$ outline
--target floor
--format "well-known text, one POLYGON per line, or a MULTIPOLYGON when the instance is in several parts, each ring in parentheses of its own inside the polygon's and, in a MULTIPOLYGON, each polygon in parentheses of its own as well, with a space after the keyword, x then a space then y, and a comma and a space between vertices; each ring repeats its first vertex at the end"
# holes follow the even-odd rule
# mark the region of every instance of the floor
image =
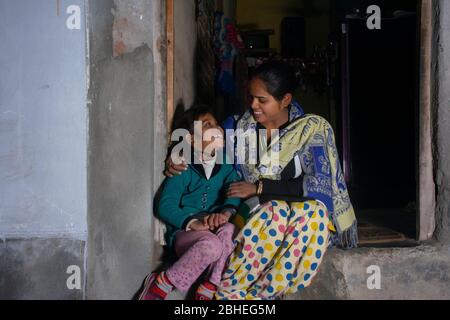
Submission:
POLYGON ((359 242, 359 247, 389 247, 393 246, 398 247, 405 247, 417 245, 416 238, 416 215, 414 209, 404 208, 406 209, 383 209, 361 210, 357 210, 359 242))

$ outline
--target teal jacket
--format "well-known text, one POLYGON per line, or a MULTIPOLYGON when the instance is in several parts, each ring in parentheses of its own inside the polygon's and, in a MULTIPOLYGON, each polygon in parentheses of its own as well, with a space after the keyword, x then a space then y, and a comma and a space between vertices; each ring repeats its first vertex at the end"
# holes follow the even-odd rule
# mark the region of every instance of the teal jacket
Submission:
POLYGON ((230 184, 241 180, 238 175, 233 166, 228 164, 216 165, 209 180, 206 177, 202 165, 188 165, 188 170, 177 176, 165 179, 161 196, 158 207, 158 215, 167 224, 166 240, 171 248, 175 235, 179 230, 184 230, 190 221, 204 214, 221 212, 227 209, 233 209, 237 210, 241 204, 241 200, 237 198, 227 198, 226 193, 230 184))

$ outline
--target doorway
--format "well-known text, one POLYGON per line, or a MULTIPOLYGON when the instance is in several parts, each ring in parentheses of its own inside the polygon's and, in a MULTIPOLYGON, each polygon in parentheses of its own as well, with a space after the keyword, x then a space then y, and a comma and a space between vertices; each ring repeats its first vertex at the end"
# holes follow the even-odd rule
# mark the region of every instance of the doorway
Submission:
POLYGON ((207 42, 211 46, 202 46, 199 52, 211 58, 211 52, 214 48, 214 30, 220 26, 217 21, 230 24, 238 35, 231 61, 227 70, 231 76, 227 86, 217 80, 222 61, 217 56, 214 62, 209 59, 196 60, 196 101, 214 101, 218 114, 224 117, 242 113, 246 108, 248 72, 263 62, 272 59, 281 59, 291 64, 300 76, 299 88, 295 96, 307 113, 314 113, 327 119, 333 126, 350 193, 359 222, 360 245, 377 246, 415 245, 418 237, 420 215, 417 196, 419 188, 419 137, 421 133, 420 73, 421 69, 420 42, 421 5, 424 1, 393 1, 337 0, 290 0, 274 1, 196 0, 197 44, 207 42), (382 9, 382 30, 368 30, 366 8, 374 3, 382 9), (212 91, 211 81, 199 83, 204 78, 215 79, 212 91))

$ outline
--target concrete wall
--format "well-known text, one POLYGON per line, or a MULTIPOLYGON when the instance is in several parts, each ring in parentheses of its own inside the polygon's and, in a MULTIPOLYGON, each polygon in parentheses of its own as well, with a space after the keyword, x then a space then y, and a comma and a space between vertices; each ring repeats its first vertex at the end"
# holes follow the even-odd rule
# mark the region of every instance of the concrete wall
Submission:
POLYGON ((64 299, 82 298, 83 290, 70 291, 66 286, 67 268, 76 264, 84 274, 84 251, 87 228, 86 218, 87 200, 86 168, 87 162, 86 143, 87 133, 86 86, 86 52, 84 6, 84 0, 61 1, 59 9, 54 1, 19 0, 15 1, 1 0, 0 5, 0 41, 2 49, 0 57, 0 240, 0 299, 57 298, 64 299), (72 16, 65 12, 70 5, 76 5, 79 10, 79 29, 69 30, 65 22, 72 16))
POLYGON ((450 248, 427 245, 414 248, 395 248, 373 249, 363 248, 351 251, 333 250, 328 251, 316 277, 311 286, 296 294, 288 297, 288 300, 343 300, 347 299, 354 300, 427 300, 431 299, 444 300, 450 299, 450 248), (368 287, 368 282, 373 283, 370 278, 374 273, 369 268, 373 266, 378 266, 380 274, 380 287, 375 289, 368 287))
POLYGON ((90 135, 89 140, 89 222, 87 299, 131 299, 139 288, 145 276, 154 267, 153 220, 153 197, 162 179, 163 163, 166 147, 166 126, 164 96, 161 78, 162 61, 158 46, 164 39, 158 38, 165 26, 161 23, 162 1, 132 0, 95 0, 89 2, 90 77, 89 100, 90 135))
POLYGON ((437 228, 437 236, 441 243, 450 244, 450 138, 450 36, 450 1, 441 0, 433 2, 436 4, 434 15, 435 20, 434 43, 435 44, 434 51, 435 58, 433 64, 434 75, 433 94, 434 99, 433 101, 434 113, 433 122, 435 141, 434 147, 435 169, 435 180, 437 188, 437 206, 436 210, 437 228))
MULTIPOLYGON (((0 54, 0 91, 0 294, 0 298, 75 299, 131 299, 139 288, 145 276, 159 263, 160 246, 154 244, 153 197, 162 181, 163 162, 167 145, 167 123, 165 108, 165 0, 149 0, 42 1, 22 0, 14 2, 1 0, 0 5, 0 19, 2 50, 0 54), (80 30, 67 30, 67 5, 80 5, 80 30), (80 266, 81 289, 67 290, 67 266, 80 266)), ((187 71, 180 76, 180 90, 188 103, 193 101, 192 65, 184 55, 179 65, 187 71)), ((188 16, 194 26, 193 9, 188 16)), ((181 1, 181 15, 187 7, 181 1)))

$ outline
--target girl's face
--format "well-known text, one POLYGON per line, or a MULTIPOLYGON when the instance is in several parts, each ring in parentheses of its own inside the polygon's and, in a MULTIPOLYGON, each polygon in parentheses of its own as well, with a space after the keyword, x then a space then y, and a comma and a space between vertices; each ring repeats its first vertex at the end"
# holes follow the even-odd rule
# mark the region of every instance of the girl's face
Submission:
POLYGON ((265 83, 260 78, 253 78, 250 83, 250 90, 251 108, 253 112, 254 119, 259 123, 265 126, 269 125, 272 127, 278 127, 282 125, 287 121, 286 117, 288 114, 288 107, 292 99, 291 95, 287 95, 280 101, 274 98, 267 90, 265 83))
POLYGON ((195 139, 201 139, 202 143, 202 151, 207 153, 211 155, 212 151, 220 149, 224 147, 224 134, 223 130, 219 125, 217 121, 213 115, 207 113, 207 114, 200 116, 197 121, 200 121, 202 124, 202 128, 201 137, 197 136, 196 135, 195 139))

